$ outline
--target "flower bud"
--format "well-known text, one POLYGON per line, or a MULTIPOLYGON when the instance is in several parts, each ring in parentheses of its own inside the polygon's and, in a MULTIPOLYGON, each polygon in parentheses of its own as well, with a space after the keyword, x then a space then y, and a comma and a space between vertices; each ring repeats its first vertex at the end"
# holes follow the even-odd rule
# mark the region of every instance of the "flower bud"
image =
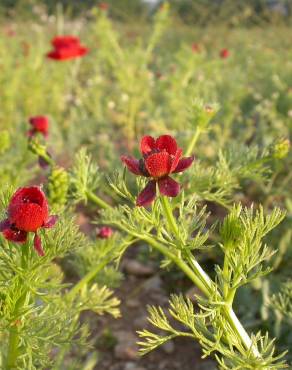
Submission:
POLYGON ((290 141, 287 139, 279 139, 281 140, 277 140, 274 144, 271 145, 270 150, 270 154, 273 158, 277 159, 281 159, 285 158, 288 154, 290 149, 290 141))
POLYGON ((57 207, 61 207, 65 205, 67 200, 67 195, 69 186, 69 182, 68 175, 64 168, 56 166, 54 167, 53 167, 49 175, 49 181, 47 186, 47 190, 49 202, 51 206, 57 207))

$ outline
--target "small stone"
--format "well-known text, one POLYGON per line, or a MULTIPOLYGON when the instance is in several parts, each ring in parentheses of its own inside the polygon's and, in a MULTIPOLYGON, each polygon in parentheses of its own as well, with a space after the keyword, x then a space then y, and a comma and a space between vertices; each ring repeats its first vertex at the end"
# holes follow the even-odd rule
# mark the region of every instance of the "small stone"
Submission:
POLYGON ((206 360, 204 361, 198 365, 197 370, 216 370, 217 368, 216 364, 212 361, 208 360, 206 360))
POLYGON ((148 319, 148 315, 144 315, 146 316, 139 317, 134 320, 133 325, 135 329, 139 330, 147 328, 150 324, 148 319))
POLYGON ((146 370, 145 368, 141 367, 137 367, 137 364, 134 362, 127 362, 125 365, 124 369, 122 370, 146 370))
POLYGON ((158 276, 154 276, 152 277, 146 281, 143 287, 143 288, 146 292, 155 291, 161 291, 162 285, 162 281, 160 277, 158 276))
POLYGON ((154 274, 154 272, 155 272, 153 267, 148 265, 145 265, 139 262, 139 261, 129 259, 124 261, 124 270, 129 274, 136 276, 150 276, 154 274))
POLYGON ((116 346, 114 351, 115 355, 116 358, 122 360, 136 360, 139 358, 138 347, 136 343, 137 342, 137 338, 133 333, 124 331, 121 331, 116 333, 116 337, 118 342, 116 346))
POLYGON ((141 304, 138 300, 134 299, 128 299, 126 302, 126 306, 130 308, 136 308, 140 306, 141 304))

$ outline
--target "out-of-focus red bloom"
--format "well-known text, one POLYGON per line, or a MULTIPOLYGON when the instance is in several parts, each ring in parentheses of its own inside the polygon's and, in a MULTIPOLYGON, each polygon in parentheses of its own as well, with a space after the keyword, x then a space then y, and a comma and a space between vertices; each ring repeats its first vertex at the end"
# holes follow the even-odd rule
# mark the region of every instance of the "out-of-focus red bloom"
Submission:
POLYGON ((76 58, 81 57, 87 54, 89 49, 80 44, 80 41, 78 37, 67 35, 69 36, 58 36, 53 39, 51 43, 53 44, 54 50, 50 51, 47 55, 48 58, 61 61, 72 59, 76 58))
POLYGON ((229 57, 230 55, 230 53, 228 49, 225 48, 221 50, 220 53, 220 57, 223 59, 225 59, 229 57))
POLYGON ((193 43, 192 46, 192 52, 195 53, 200 53, 201 49, 199 44, 195 43, 193 43))
POLYGON ((0 230, 6 239, 18 243, 26 243, 28 232, 32 232, 35 234, 34 241, 34 245, 35 249, 40 256, 45 255, 42 247, 41 240, 37 233, 40 228, 49 228, 54 226, 57 220, 57 216, 49 216, 48 203, 45 195, 40 188, 36 186, 26 187, 18 189, 11 198, 8 208, 7 214, 7 218, 0 223, 0 230))
POLYGON ((101 227, 97 235, 97 237, 102 239, 106 239, 110 238, 113 234, 113 230, 109 227, 108 226, 104 226, 102 227, 101 227))
POLYGON ((98 5, 99 9, 100 9, 104 11, 107 11, 109 7, 109 6, 106 2, 102 2, 98 5))
POLYGON ((32 127, 28 132, 28 136, 32 137, 33 136, 37 133, 41 133, 44 137, 47 137, 48 135, 49 125, 49 121, 48 117, 44 116, 35 116, 29 118, 29 122, 32 127))
POLYGON ((143 158, 139 160, 129 156, 122 156, 121 159, 130 171, 136 175, 148 177, 152 178, 139 195, 136 202, 137 206, 146 206, 152 203, 156 196, 156 184, 158 184, 160 194, 171 197, 177 196, 180 190, 180 185, 168 175, 171 175, 169 174, 182 172, 188 168, 192 163, 195 157, 182 157, 182 149, 178 147, 175 139, 169 135, 162 135, 155 140, 152 136, 145 136, 141 139, 140 148, 143 158))

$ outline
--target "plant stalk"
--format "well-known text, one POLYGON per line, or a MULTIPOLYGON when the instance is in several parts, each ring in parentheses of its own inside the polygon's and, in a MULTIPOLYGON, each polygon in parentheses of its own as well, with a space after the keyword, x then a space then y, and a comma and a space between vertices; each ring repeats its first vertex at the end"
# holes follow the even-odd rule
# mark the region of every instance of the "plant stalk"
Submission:
MULTIPOLYGON (((227 297, 221 297, 218 292, 214 288, 214 284, 208 275, 202 268, 195 258, 188 256, 193 270, 183 261, 174 255, 168 251, 168 257, 170 257, 174 263, 176 263, 186 274, 200 289, 208 298, 212 298, 212 295, 217 294, 219 301, 226 300, 227 297)), ((259 354, 256 347, 254 347, 251 339, 232 309, 232 304, 230 301, 226 301, 226 305, 223 306, 224 315, 227 320, 236 334, 241 340, 245 347, 249 350, 251 350, 254 356, 258 358, 259 354)), ((167 197, 160 197, 162 207, 170 228, 175 235, 179 235, 178 227, 172 211, 171 206, 167 197)), ((161 248, 160 247, 160 251, 163 252, 161 248)))
MULTIPOLYGON (((143 240, 174 262, 185 274, 201 291, 207 298, 212 298, 212 295, 219 294, 215 289, 214 283, 193 256, 189 257, 192 268, 189 267, 187 263, 173 253, 164 245, 158 242, 152 237, 147 235, 143 236, 133 233, 129 233, 135 237, 143 240)), ((231 304, 227 302, 226 303, 223 308, 223 312, 226 319, 234 331, 246 348, 252 352, 255 357, 259 357, 260 355, 257 349, 253 344, 251 339, 234 312, 231 304)), ((171 206, 167 197, 161 196, 161 205, 170 228, 176 236, 179 234, 178 227, 172 211, 171 206)), ((91 280, 96 275, 98 268, 90 272, 73 288, 75 292, 78 292, 81 286, 83 286, 82 280, 85 279, 85 283, 91 280)), ((94 200, 94 196, 89 198, 98 205, 100 204, 94 200)), ((120 225, 116 225, 121 229, 124 229, 120 225)), ((222 296, 217 298, 222 301, 222 296)), ((129 232, 125 227, 124 231, 129 232)), ((109 204, 108 207, 112 207, 109 204)))
POLYGON ((86 194, 87 198, 94 203, 100 207, 104 209, 108 209, 112 207, 107 203, 104 201, 99 197, 97 195, 90 191, 87 191, 86 194))
POLYGON ((198 126, 196 129, 193 137, 189 144, 185 154, 186 156, 190 156, 192 153, 198 139, 201 133, 201 130, 198 126))
MULTIPOLYGON (((7 355, 6 362, 6 369, 8 370, 17 369, 17 363, 19 348, 20 337, 19 336, 19 330, 18 325, 20 324, 18 319, 14 324, 9 331, 9 338, 7 355)), ((17 317, 23 306, 26 300, 27 293, 27 289, 24 289, 24 291, 17 301, 14 308, 14 316, 17 317)), ((27 259, 29 251, 29 246, 28 242, 24 244, 21 250, 21 267, 25 270, 27 263, 27 259)), ((22 283, 25 284, 25 282, 22 283)))

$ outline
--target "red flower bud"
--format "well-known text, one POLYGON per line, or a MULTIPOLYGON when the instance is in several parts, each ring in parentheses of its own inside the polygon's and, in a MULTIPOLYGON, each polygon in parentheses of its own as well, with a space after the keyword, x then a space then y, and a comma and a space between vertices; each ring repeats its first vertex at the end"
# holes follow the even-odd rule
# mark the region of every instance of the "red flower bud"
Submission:
POLYGON ((101 227, 97 235, 97 237, 102 239, 106 239, 110 238, 113 234, 113 230, 109 227, 108 226, 104 226, 102 227, 101 227))
POLYGON ((192 46, 192 52, 195 53, 200 53, 201 49, 199 44, 195 43, 193 43, 192 46))
POLYGON ((49 121, 48 117, 44 116, 35 116, 29 118, 29 122, 32 127, 33 128, 28 131, 28 136, 32 137, 33 136, 37 133, 41 133, 44 137, 47 137, 48 135, 49 125, 49 121))
POLYGON ((109 5, 107 3, 103 2, 102 2, 98 5, 99 9, 101 9, 103 11, 107 11, 109 7, 109 5))
POLYGON ((45 195, 40 188, 36 186, 21 188, 15 192, 10 201, 8 208, 8 218, 0 223, 0 231, 2 231, 4 236, 7 240, 13 241, 17 243, 22 243, 26 242, 28 232, 35 232, 34 244, 35 248, 39 255, 45 255, 41 244, 41 240, 37 234, 37 231, 41 228, 49 228, 53 226, 57 220, 57 216, 49 216, 48 209, 48 203, 45 195))
POLYGON ((195 157, 182 157, 182 149, 178 147, 175 139, 169 135, 162 135, 156 140, 150 136, 144 136, 141 141, 140 148, 143 158, 139 160, 129 156, 122 156, 121 159, 130 171, 136 175, 138 175, 152 178, 138 196, 136 205, 141 206, 145 206, 153 202, 156 196, 156 183, 161 194, 166 196, 173 197, 177 196, 180 190, 180 185, 168 175, 172 173, 184 172, 192 163, 195 157))
POLYGON ((220 53, 220 57, 223 59, 225 59, 229 57, 230 55, 230 53, 228 49, 225 48, 221 50, 220 53))
POLYGON ((51 42, 54 48, 54 50, 48 53, 47 56, 48 58, 61 61, 72 59, 84 56, 88 53, 88 48, 85 47, 80 44, 80 41, 78 37, 67 35, 69 36, 58 36, 54 38, 51 42))

